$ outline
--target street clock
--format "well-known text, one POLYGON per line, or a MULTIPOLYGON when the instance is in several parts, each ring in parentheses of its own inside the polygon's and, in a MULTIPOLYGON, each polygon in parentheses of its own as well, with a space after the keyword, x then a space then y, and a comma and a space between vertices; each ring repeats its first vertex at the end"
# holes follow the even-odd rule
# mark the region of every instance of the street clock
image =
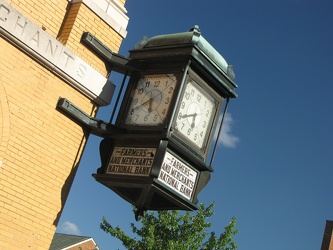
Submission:
MULTIPOLYGON (((193 210, 197 209, 198 195, 208 182, 212 171, 212 162, 215 154, 217 142, 215 135, 220 133, 229 100, 238 97, 234 90, 238 87, 234 82, 235 77, 232 66, 227 64, 226 60, 201 36, 200 29, 196 26, 187 32, 156 36, 139 42, 126 58, 105 49, 101 50, 101 43, 92 37, 83 41, 108 61, 113 70, 130 77, 124 92, 122 90, 125 85, 123 80, 116 103, 123 96, 115 123, 111 123, 114 117, 112 113, 109 125, 92 118, 82 119, 83 113, 74 108, 62 103, 61 107, 66 108, 67 112, 75 112, 75 118, 80 120, 90 128, 96 134, 104 137, 100 145, 101 165, 94 177, 100 183, 108 187, 137 208, 136 218, 141 217, 143 210, 161 210, 170 209, 193 210), (214 139, 216 139, 214 149, 210 150, 214 139)), ((113 110, 118 110, 117 103, 113 110)))

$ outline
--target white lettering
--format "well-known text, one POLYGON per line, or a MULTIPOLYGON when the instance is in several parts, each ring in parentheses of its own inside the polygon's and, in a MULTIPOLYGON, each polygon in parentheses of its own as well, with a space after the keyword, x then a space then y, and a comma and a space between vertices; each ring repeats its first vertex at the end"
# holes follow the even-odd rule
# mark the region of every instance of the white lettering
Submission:
POLYGON ((9 16, 10 11, 7 7, 2 4, 0 6, 0 19, 2 22, 6 22, 7 21, 7 17, 5 16, 9 16))
POLYGON ((30 40, 30 41, 34 41, 35 42, 37 47, 39 47, 39 32, 38 30, 35 34, 35 35, 32 36, 30 40))
POLYGON ((56 53, 58 48, 58 45, 55 45, 55 48, 53 47, 52 42, 49 38, 45 52, 47 53, 49 51, 52 57, 55 58, 56 53))
POLYGON ((22 29, 21 34, 22 36, 27 26, 28 22, 24 21, 24 23, 20 23, 20 21, 21 17, 19 16, 18 15, 17 20, 15 24, 14 30, 16 30, 17 27, 18 29, 18 27, 22 29))
POLYGON ((80 64, 77 71, 77 75, 81 78, 84 78, 86 71, 87 70, 85 66, 81 64, 80 64))
POLYGON ((65 51, 62 53, 65 54, 67 57, 67 59, 64 66, 67 67, 68 64, 71 58, 72 61, 74 61, 74 57, 73 57, 65 51))

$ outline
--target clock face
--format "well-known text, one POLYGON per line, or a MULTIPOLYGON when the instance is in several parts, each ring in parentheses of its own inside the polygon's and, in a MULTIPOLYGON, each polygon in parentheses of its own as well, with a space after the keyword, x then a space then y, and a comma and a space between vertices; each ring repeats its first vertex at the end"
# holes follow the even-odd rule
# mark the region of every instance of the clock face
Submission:
POLYGON ((137 82, 135 88, 133 88, 131 95, 131 100, 129 104, 127 109, 127 113, 125 117, 124 123, 128 125, 135 125, 152 126, 159 125, 163 124, 168 114, 168 112, 175 89, 177 81, 176 75, 172 74, 158 74, 154 75, 145 75, 140 78, 137 82))
POLYGON ((179 104, 179 110, 177 115, 176 120, 175 130, 183 136, 185 140, 188 140, 195 145, 200 149, 201 149, 206 145, 212 125, 214 119, 217 111, 217 105, 215 100, 212 95, 211 95, 195 82, 193 79, 189 78, 183 97, 179 104))

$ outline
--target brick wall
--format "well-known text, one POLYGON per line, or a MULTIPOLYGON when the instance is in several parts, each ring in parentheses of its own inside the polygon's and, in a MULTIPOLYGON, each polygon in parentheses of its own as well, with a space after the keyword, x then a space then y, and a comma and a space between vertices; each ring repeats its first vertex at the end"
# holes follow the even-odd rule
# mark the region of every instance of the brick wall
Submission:
POLYGON ((77 163, 86 139, 83 135, 81 128, 59 112, 55 108, 59 96, 66 96, 88 113, 97 108, 89 100, 66 84, 62 82, 23 53, 0 40, 1 58, 7 58, 9 63, 0 65, 2 90, 0 95, 3 119, 2 124, 5 140, 1 139, 1 151, 2 165, 0 169, 0 205, 1 209, 0 218, 0 248, 9 249, 30 249, 35 249, 37 243, 43 249, 47 249, 54 232, 59 213, 65 201, 77 167, 77 163), (4 241, 14 248, 1 246, 4 241))
POLYGON ((81 38, 83 32, 89 32, 96 37, 104 44, 110 49, 114 52, 118 52, 120 45, 122 41, 122 37, 114 30, 110 27, 92 12, 85 4, 81 3, 73 3, 68 9, 68 14, 64 20, 63 25, 60 31, 58 36, 58 40, 65 44, 70 49, 78 55, 84 60, 89 61, 90 65, 104 75, 106 74, 104 62, 97 57, 87 48, 82 44, 78 42, 81 38))
MULTIPOLYGON (((14 45, 1 35, 0 40, 0 190, 0 249, 48 249, 72 183, 88 136, 81 127, 55 109, 59 97, 65 97, 87 113, 94 116, 99 106, 91 98, 72 87, 64 80, 45 67, 37 60, 32 58, 18 44, 14 45)), ((75 3, 71 8, 67 1, 15 0, 6 3, 22 13, 38 26, 43 26, 46 32, 55 37, 66 38, 65 46, 103 75, 108 74, 104 63, 90 51, 85 48, 79 41, 83 31, 92 31, 97 29, 96 36, 117 52, 123 37, 110 27, 86 6, 82 3, 75 3), (66 30, 68 26, 72 26, 70 30, 66 30)))
POLYGON ((23 0, 10 0, 12 1, 7 1, 9 4, 21 12, 40 27, 44 27, 53 37, 57 36, 59 31, 62 24, 62 21, 66 13, 66 9, 69 1, 63 0, 50 1, 38 0, 25 1, 23 0))

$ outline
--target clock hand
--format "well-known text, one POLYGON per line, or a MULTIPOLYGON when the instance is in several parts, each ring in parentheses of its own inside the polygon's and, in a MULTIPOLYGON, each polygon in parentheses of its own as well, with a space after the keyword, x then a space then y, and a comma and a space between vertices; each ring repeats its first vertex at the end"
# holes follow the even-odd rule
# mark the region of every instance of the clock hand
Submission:
POLYGON ((188 114, 182 115, 182 118, 185 118, 192 117, 191 129, 193 129, 195 126, 195 119, 198 114, 196 113, 192 113, 194 114, 188 114))
POLYGON ((160 91, 158 94, 157 94, 153 96, 153 94, 154 93, 150 92, 150 98, 146 101, 135 107, 135 109, 137 109, 141 107, 142 106, 146 106, 144 105, 149 104, 148 111, 148 112, 152 112, 153 111, 152 106, 152 104, 154 100, 156 97, 161 95, 160 91))
POLYGON ((141 107, 141 106, 145 106, 148 102, 150 106, 151 98, 148 99, 148 100, 142 103, 134 108, 135 110, 141 107))
POLYGON ((197 116, 197 113, 192 113, 194 114, 188 114, 182 115, 182 118, 193 117, 197 116))
POLYGON ((192 121, 191 125, 191 129, 193 129, 195 126, 195 117, 194 115, 192 121))
POLYGON ((197 106, 195 106, 195 114, 194 112, 195 116, 194 114, 192 121, 191 127, 192 131, 195 126, 195 119, 197 115, 196 110, 197 112, 197 106))
POLYGON ((197 113, 194 113, 191 126, 192 130, 195 126, 195 119, 197 115, 197 113))
POLYGON ((150 113, 152 110, 152 106, 153 98, 151 98, 149 99, 149 103, 148 112, 150 113))
POLYGON ((157 96, 161 96, 162 95, 160 91, 158 91, 158 93, 153 96, 152 95, 151 93, 151 99, 155 99, 157 96))

